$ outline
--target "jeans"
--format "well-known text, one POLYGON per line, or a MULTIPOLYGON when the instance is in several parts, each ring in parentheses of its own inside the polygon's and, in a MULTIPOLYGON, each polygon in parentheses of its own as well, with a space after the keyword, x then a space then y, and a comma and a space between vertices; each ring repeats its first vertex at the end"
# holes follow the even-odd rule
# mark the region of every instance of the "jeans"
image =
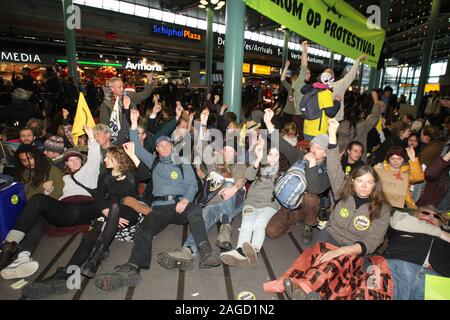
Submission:
POLYGON ((394 283, 394 300, 424 300, 425 278, 425 274, 434 275, 439 275, 432 270, 428 270, 421 266, 416 264, 401 260, 393 259, 387 259, 389 267, 393 275, 394 283))
POLYGON ((315 137, 313 136, 309 136, 311 135, 304 134, 304 140, 312 141, 311 140, 315 137))
POLYGON ((197 246, 204 242, 208 242, 207 232, 206 231, 201 209, 196 203, 189 203, 184 212, 180 214, 176 212, 176 204, 157 206, 153 208, 153 212, 145 217, 135 234, 135 238, 133 248, 128 262, 144 269, 150 269, 152 244, 153 238, 163 230, 170 224, 184 225, 188 223, 197 246))
POLYGON ((267 225, 272 217, 277 211, 277 210, 271 207, 259 208, 255 208, 251 206, 245 206, 243 209, 242 220, 237 246, 237 248, 240 248, 244 242, 250 242, 255 248, 259 252, 263 244, 266 234, 265 230, 267 225))
MULTIPOLYGON (((205 227, 208 233, 215 224, 220 220, 222 223, 223 215, 227 217, 226 222, 231 223, 234 217, 238 215, 242 210, 243 206, 243 202, 245 195, 245 190, 239 190, 233 197, 225 201, 210 205, 205 207, 202 211, 203 219, 205 222, 205 227), (239 205, 235 206, 237 202, 239 205)), ((190 234, 183 246, 191 248, 193 255, 197 255, 197 248, 192 234, 190 234)))

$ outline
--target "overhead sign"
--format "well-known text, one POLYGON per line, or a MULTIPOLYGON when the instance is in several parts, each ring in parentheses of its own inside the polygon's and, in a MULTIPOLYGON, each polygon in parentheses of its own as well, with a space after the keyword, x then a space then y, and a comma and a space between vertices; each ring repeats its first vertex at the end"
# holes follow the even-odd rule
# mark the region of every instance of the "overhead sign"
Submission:
POLYGON ((154 33, 168 37, 184 38, 186 39, 200 41, 202 40, 202 36, 200 34, 192 32, 191 30, 187 29, 179 29, 177 28, 164 26, 156 24, 153 24, 152 29, 153 33, 154 33))
POLYGON ((136 63, 132 63, 131 61, 128 61, 125 67, 125 69, 132 70, 152 71, 162 72, 164 70, 163 69, 162 65, 155 63, 146 63, 141 61, 136 63))
POLYGON ((21 63, 46 63, 51 62, 49 58, 38 54, 32 53, 13 52, 11 51, 0 51, 0 61, 5 61, 21 63))
POLYGON ((328 0, 245 0, 246 4, 250 7, 274 21, 303 36, 342 55, 355 59, 361 55, 367 55, 368 59, 365 63, 376 68, 384 42, 385 34, 384 30, 370 21, 351 6, 344 1, 328 0))
POLYGON ((248 63, 244 63, 243 66, 243 73, 250 73, 250 64, 248 63))
POLYGON ((432 91, 440 91, 440 84, 438 83, 434 83, 432 84, 426 84, 425 87, 424 92, 426 93, 432 91))
POLYGON ((271 67, 269 66, 254 64, 252 66, 252 72, 253 74, 266 75, 271 75, 271 67))

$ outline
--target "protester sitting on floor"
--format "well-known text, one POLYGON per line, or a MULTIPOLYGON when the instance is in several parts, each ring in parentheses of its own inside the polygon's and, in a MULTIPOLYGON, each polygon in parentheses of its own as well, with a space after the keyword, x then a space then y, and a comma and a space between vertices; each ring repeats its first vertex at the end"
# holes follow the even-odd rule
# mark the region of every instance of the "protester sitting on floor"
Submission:
POLYGON ((421 196, 416 202, 417 205, 420 206, 427 204, 438 206, 444 199, 445 201, 446 192, 448 193, 447 185, 447 181, 450 179, 449 175, 450 169, 450 150, 444 156, 436 159, 426 168, 425 173, 425 179, 426 183, 425 188, 421 196))
POLYGON ((265 229, 272 216, 276 213, 280 206, 273 194, 275 182, 279 175, 279 150, 275 147, 267 146, 268 153, 267 157, 264 157, 264 141, 260 137, 254 149, 256 158, 255 162, 246 169, 245 175, 248 180, 253 182, 250 187, 249 191, 242 210, 242 220, 236 249, 229 252, 222 253, 220 257, 223 263, 231 266, 244 267, 257 267, 257 255, 261 250, 266 234, 265 229), (267 163, 260 165, 264 158, 267 163))
MULTIPOLYGON (((371 113, 366 119, 361 119, 361 110, 359 100, 350 101, 344 112, 344 119, 341 123, 338 130, 338 135, 339 151, 342 153, 351 141, 357 141, 361 143, 364 151, 367 150, 367 141, 369 132, 375 127, 380 120, 381 113, 385 111, 386 107, 383 102, 378 100, 378 95, 376 91, 372 91, 372 95, 374 102, 371 113)), ((362 156, 362 161, 367 163, 367 156, 365 152, 362 156)))
POLYGON ((408 208, 416 209, 416 206, 411 196, 410 187, 413 185, 423 181, 425 178, 419 159, 416 157, 414 149, 410 147, 406 148, 406 150, 409 159, 407 164, 405 164, 406 155, 403 148, 394 146, 389 151, 386 156, 386 160, 382 163, 376 164, 375 169, 381 170, 385 170, 391 172, 396 172, 407 173, 409 176, 409 185, 406 196, 406 204, 408 208))
POLYGON ((391 133, 375 152, 373 158, 369 163, 376 164, 384 161, 387 154, 391 148, 395 146, 398 147, 406 148, 408 143, 408 139, 411 134, 411 130, 405 126, 398 128, 392 128, 391 130, 387 130, 391 133))
MULTIPOLYGON (((238 163, 237 152, 234 147, 225 145, 219 152, 221 153, 205 163, 207 170, 205 177, 205 185, 199 202, 203 207, 202 212, 205 223, 206 230, 209 231, 220 221, 221 225, 218 236, 215 244, 222 249, 228 251, 232 249, 231 235, 232 229, 231 224, 234 217, 241 213, 243 206, 245 195, 245 176, 246 165, 238 163)), ((184 243, 182 249, 173 251, 158 253, 157 262, 164 267, 168 269, 172 269, 176 267, 184 267, 187 263, 191 263, 198 250, 195 243, 192 233, 184 243)), ((206 109, 202 112, 200 124, 203 131, 206 126, 209 115, 209 110, 206 109)), ((201 141, 203 134, 201 131, 199 135, 201 141)))
POLYGON ((133 248, 128 262, 115 268, 115 272, 98 275, 95 280, 96 286, 104 291, 116 290, 125 286, 136 286, 141 280, 140 269, 149 269, 151 261, 151 251, 153 238, 170 224, 189 224, 191 231, 200 254, 200 267, 212 267, 220 265, 219 255, 209 242, 200 206, 193 202, 198 190, 198 184, 192 166, 182 158, 178 164, 172 157, 173 146, 168 136, 162 136, 157 139, 156 144, 158 156, 153 155, 140 146, 137 134, 137 123, 140 113, 136 110, 132 110, 130 135, 131 141, 135 143, 137 157, 152 171, 152 191, 154 198, 152 205, 153 213, 145 217, 136 233, 133 248))
POLYGON ((0 271, 8 265, 8 278, 23 278, 31 275, 38 270, 39 263, 30 259, 48 226, 64 227, 87 224, 98 217, 99 213, 93 201, 93 190, 97 188, 101 158, 100 149, 94 138, 94 134, 89 127, 84 128, 89 137, 89 152, 87 161, 83 166, 81 153, 73 149, 69 149, 64 153, 65 175, 60 177, 60 183, 56 178, 54 184, 63 186, 62 193, 59 199, 51 195, 37 194, 31 197, 22 211, 14 227, 7 235, 0 258, 0 271), (18 259, 9 266, 17 252, 19 252, 18 259))
POLYGON ((60 294, 70 290, 64 285, 71 272, 67 269, 74 266, 81 267, 81 274, 86 277, 93 278, 101 264, 109 254, 109 247, 118 230, 131 227, 139 223, 139 213, 149 214, 152 209, 136 201, 137 193, 136 182, 151 179, 149 169, 135 156, 133 143, 127 143, 120 147, 110 147, 104 159, 108 172, 99 177, 96 193, 96 211, 102 215, 94 221, 89 231, 84 234, 80 244, 65 268, 59 268, 55 274, 42 281, 37 281, 24 288, 23 295, 29 298, 43 298, 53 294, 60 294))
POLYGON ((413 132, 412 132, 408 139, 408 147, 412 147, 414 150, 416 154, 416 156, 420 156, 422 145, 419 140, 420 136, 417 133, 413 132))
POLYGON ((433 160, 439 157, 446 142, 440 140, 440 130, 436 127, 429 126, 425 126, 421 132, 420 140, 424 144, 421 151, 419 158, 420 163, 429 166, 433 160))
POLYGON ((351 172, 359 167, 366 165, 361 159, 364 152, 364 148, 362 144, 358 141, 351 141, 348 145, 345 151, 346 152, 342 155, 341 162, 342 169, 346 175, 350 174, 351 172))
POLYGON ((62 171, 63 171, 65 165, 63 159, 63 155, 65 150, 63 138, 56 136, 52 136, 44 142, 44 154, 49 161, 55 166, 62 171))
POLYGON ((14 175, 16 179, 24 184, 26 196, 28 201, 34 194, 43 194, 48 195, 57 200, 62 194, 63 187, 62 172, 56 167, 47 161, 43 153, 34 146, 29 144, 23 144, 16 150, 16 162, 17 164, 14 175))
MULTIPOLYGON (((298 161, 306 160, 308 164, 305 168, 305 172, 307 183, 307 192, 313 194, 321 198, 322 203, 321 207, 325 209, 329 207, 328 190, 329 192, 330 184, 327 173, 326 156, 326 150, 328 142, 328 138, 327 135, 320 135, 311 140, 310 149, 308 153, 302 150, 293 147, 283 139, 279 139, 279 152, 285 155, 291 166, 298 161)), ((271 138, 275 128, 272 122, 274 112, 270 109, 266 109, 265 114, 264 121, 271 138)), ((312 238, 312 228, 316 226, 318 221, 313 222, 309 219, 310 225, 306 224, 303 231, 303 237, 306 242, 309 242, 312 238)), ((281 207, 280 210, 288 212, 287 208, 281 207)), ((315 214, 317 218, 318 212, 316 212, 315 214)))
POLYGON ((23 144, 34 144, 35 142, 36 137, 34 135, 33 131, 30 129, 25 127, 20 130, 19 135, 20 142, 23 144))
POLYGON ((288 122, 290 123, 286 123, 282 131, 281 132, 281 137, 292 146, 295 147, 297 147, 298 140, 297 139, 297 126, 292 122, 288 122))
POLYGON ((404 212, 396 211, 390 220, 390 230, 388 234, 388 246, 383 255, 387 260, 394 279, 394 300, 424 300, 425 294, 425 275, 436 275, 446 277, 450 277, 450 234, 440 228, 448 222, 443 213, 438 213, 435 207, 431 205, 425 205, 417 208, 414 215, 404 212))

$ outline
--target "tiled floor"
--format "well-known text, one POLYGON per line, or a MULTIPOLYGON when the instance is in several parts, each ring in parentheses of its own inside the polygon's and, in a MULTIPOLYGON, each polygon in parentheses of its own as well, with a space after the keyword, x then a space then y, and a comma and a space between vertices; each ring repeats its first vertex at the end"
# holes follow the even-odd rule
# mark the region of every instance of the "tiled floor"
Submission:
MULTIPOLYGON (((258 258, 258 268, 237 268, 224 265, 216 268, 206 269, 199 269, 197 259, 195 263, 195 267, 193 271, 166 270, 157 264, 155 257, 158 252, 176 248, 182 246, 183 234, 187 227, 172 225, 157 236, 153 243, 153 260, 151 269, 141 271, 143 280, 138 286, 131 288, 123 288, 115 292, 104 292, 96 288, 93 280, 82 278, 81 289, 71 291, 62 295, 49 297, 49 299, 70 300, 89 300, 134 299, 138 300, 149 299, 183 299, 187 300, 206 299, 217 300, 236 299, 237 294, 242 291, 248 291, 253 292, 258 300, 285 299, 283 295, 270 294, 263 291, 263 284, 283 274, 297 257, 300 250, 302 225, 295 226, 290 234, 286 234, 277 240, 266 238, 263 249, 258 258)), ((42 240, 33 258, 41 263, 38 272, 27 280, 31 281, 37 278, 42 279, 54 273, 57 267, 65 265, 81 239, 81 235, 76 235, 60 238, 50 238, 46 236, 42 240)), ((114 267, 127 261, 133 244, 115 241, 110 246, 110 255, 98 272, 112 271, 114 267)), ((18 280, 7 281, 0 279, 0 299, 6 299, 13 300, 22 299, 21 290, 14 290, 9 286, 18 280)), ((236 244, 241 218, 237 217, 233 222, 233 228, 232 241, 236 244)), ((217 236, 217 229, 213 228, 209 234, 210 242, 214 244, 217 236)))

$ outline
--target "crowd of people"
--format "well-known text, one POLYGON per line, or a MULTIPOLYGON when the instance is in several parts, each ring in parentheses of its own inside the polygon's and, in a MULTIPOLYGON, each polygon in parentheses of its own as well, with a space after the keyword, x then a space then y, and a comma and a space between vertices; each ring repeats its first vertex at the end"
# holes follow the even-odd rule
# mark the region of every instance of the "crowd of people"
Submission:
MULTIPOLYGON (((390 86, 361 94, 349 89, 366 57, 360 56, 346 75, 337 80, 333 70, 326 67, 317 77, 308 70, 308 42, 302 42, 302 57, 300 69, 287 78, 290 62, 286 63, 281 75, 282 91, 275 93, 269 89, 244 91, 242 114, 234 114, 222 100, 222 87, 218 85, 206 96, 193 90, 181 91, 155 85, 152 74, 147 74, 142 91, 130 90, 122 78, 111 78, 105 87, 96 90, 91 81, 82 89, 97 123, 94 128, 84 125, 85 134, 75 138, 71 135, 78 97, 78 90, 71 79, 61 80, 52 67, 48 67, 44 81, 38 84, 25 67, 21 79, 16 78, 8 85, 0 81, 1 158, 0 177, 6 185, 14 181, 23 183, 28 201, 3 243, 0 258, 1 278, 20 279, 30 277, 38 271, 40 263, 32 258, 41 239, 49 228, 64 230, 85 225, 81 242, 68 263, 47 279, 34 281, 23 288, 23 295, 30 298, 41 298, 66 292, 70 266, 78 266, 83 276, 94 279, 98 288, 107 292, 142 282, 141 273, 150 268, 154 238, 170 224, 189 225, 191 233, 181 248, 156 254, 157 263, 167 269, 192 270, 194 259, 198 259, 200 268, 217 267, 222 263, 235 267, 258 267, 258 257, 266 236, 276 239, 297 223, 302 222, 302 247, 309 248, 323 244, 332 245, 313 258, 322 266, 320 282, 307 277, 318 265, 311 265, 300 276, 283 278, 283 291, 292 299, 327 299, 333 296, 325 288, 333 262, 347 256, 366 261, 375 255, 383 257, 387 264, 394 289, 376 297, 390 299, 424 299, 425 274, 450 277, 450 238, 447 213, 450 209, 450 101, 448 96, 430 95, 422 117, 405 114, 400 116, 399 104, 390 86), (404 208, 393 208, 383 190, 383 182, 379 175, 382 171, 406 174, 409 180, 404 208), (296 207, 290 208, 281 205, 277 195, 280 179, 300 168, 304 189, 296 207), (109 246, 114 239, 134 242, 128 259, 109 273, 98 274, 99 267, 109 254, 109 246), (231 241, 232 222, 238 215, 242 215, 237 244, 231 241), (208 232, 219 223, 220 229, 215 244, 208 241, 208 232)), ((352 283, 353 294, 346 298, 360 297, 352 283)), ((311 259, 306 250, 298 259, 311 259)))

